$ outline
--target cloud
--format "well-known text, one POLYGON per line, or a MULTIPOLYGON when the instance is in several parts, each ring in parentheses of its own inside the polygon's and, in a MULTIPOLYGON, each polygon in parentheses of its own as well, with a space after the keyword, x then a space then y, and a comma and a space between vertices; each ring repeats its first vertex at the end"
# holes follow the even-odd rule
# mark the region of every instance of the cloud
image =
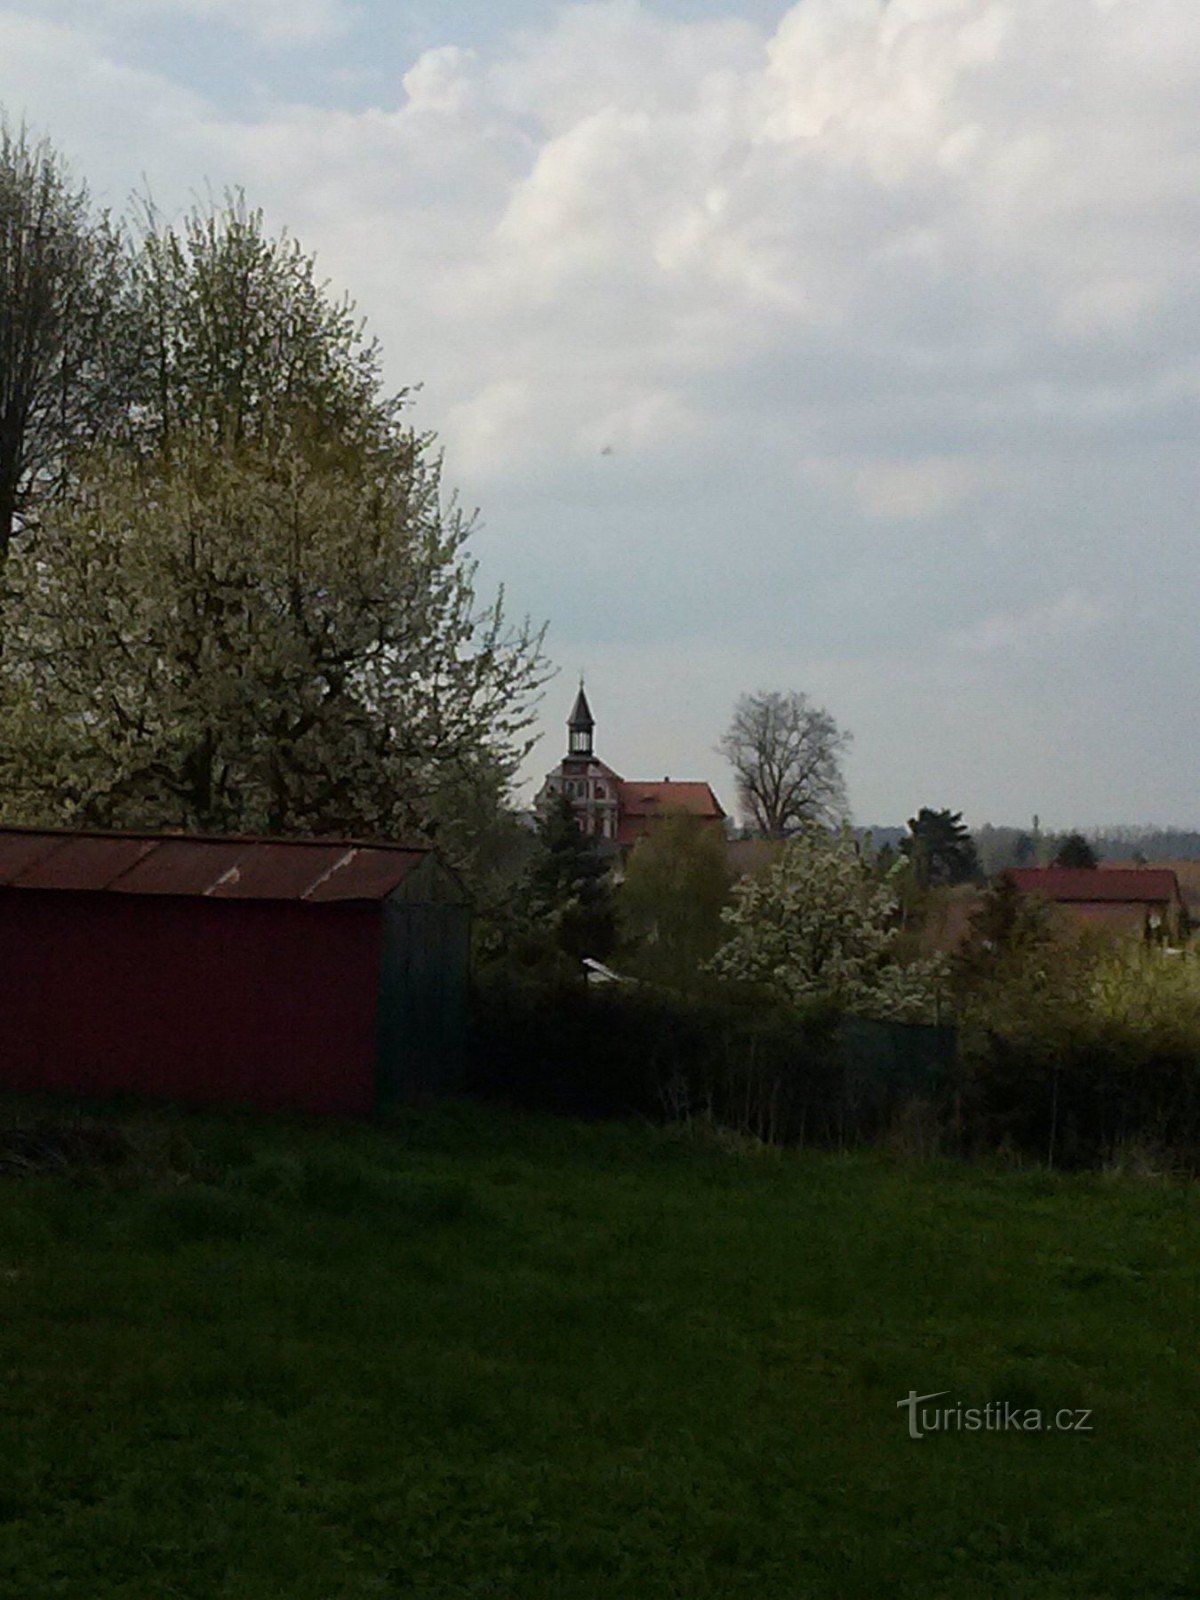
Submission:
MULTIPOLYGON (((1146 811, 1195 808, 1145 717, 1128 737, 1130 697, 1152 704, 1167 673, 1200 672, 1200 641, 1180 599, 1190 578, 1200 472, 1192 443, 1200 417, 1200 308, 1194 240, 1200 232, 1200 6, 1036 0, 801 0, 770 34, 739 19, 672 21, 631 0, 567 6, 498 45, 449 44, 402 62, 369 108, 246 98, 232 111, 173 57, 137 65, 117 13, 156 0, 104 0, 104 32, 65 2, 40 18, 0 9, 0 99, 48 127, 118 201, 145 169, 164 203, 234 180, 296 234, 371 318, 395 384, 424 381, 415 416, 445 440, 448 478, 486 509, 482 561, 524 605, 553 617, 563 658, 620 672, 619 650, 661 648, 679 670, 704 657, 707 721, 754 683, 764 657, 799 688, 815 661, 854 663, 832 681, 871 738, 856 745, 857 780, 881 820, 915 756, 891 698, 911 666, 913 707, 929 672, 975 675, 965 700, 947 688, 939 734, 954 748, 956 726, 1032 724, 1033 668, 1055 650, 1089 664, 1088 681, 1059 686, 1064 700, 1104 692, 1097 740, 1166 787, 1146 811), (1131 597, 1156 626, 1134 639, 1107 596, 1131 597)), ((273 42, 329 36, 349 14, 340 3, 209 0, 170 13, 220 19, 273 42)), ((662 753, 668 769, 705 771, 719 726, 662 753)))
POLYGON ((1115 608, 1107 599, 1071 588, 1051 601, 1014 612, 991 614, 969 627, 954 631, 950 642, 955 649, 975 654, 1010 653, 1024 654, 1054 649, 1063 644, 1084 639, 1115 618, 1115 608))
POLYGON ((879 521, 922 521, 955 509, 977 493, 996 477, 996 463, 967 456, 934 456, 886 457, 856 461, 851 458, 811 459, 804 464, 805 475, 848 498, 863 515, 879 521))

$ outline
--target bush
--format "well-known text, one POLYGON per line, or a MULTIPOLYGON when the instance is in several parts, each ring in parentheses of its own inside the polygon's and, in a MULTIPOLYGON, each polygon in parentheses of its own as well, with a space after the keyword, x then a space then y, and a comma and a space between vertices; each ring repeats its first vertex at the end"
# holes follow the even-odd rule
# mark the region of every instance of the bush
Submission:
POLYGON ((888 1028, 885 1024, 846 1024, 834 1011, 795 1011, 748 987, 713 984, 705 994, 684 996, 645 985, 536 985, 509 978, 494 978, 476 989, 473 1088, 527 1108, 547 1109, 579 1116, 629 1116, 710 1121, 769 1142, 849 1143, 873 1137, 892 1119, 902 1098, 929 1091, 928 1073, 906 1074, 890 1034, 945 1037, 945 1030, 888 1028))
POLYGON ((1122 1148, 1141 1145, 1172 1152, 1188 1167, 1200 1166, 1200 965, 1193 956, 1167 956, 1157 949, 1085 942, 1018 953, 962 998, 962 1116, 969 1143, 976 1148, 1004 1146, 1055 1165, 1081 1166, 1110 1163, 1122 1148))

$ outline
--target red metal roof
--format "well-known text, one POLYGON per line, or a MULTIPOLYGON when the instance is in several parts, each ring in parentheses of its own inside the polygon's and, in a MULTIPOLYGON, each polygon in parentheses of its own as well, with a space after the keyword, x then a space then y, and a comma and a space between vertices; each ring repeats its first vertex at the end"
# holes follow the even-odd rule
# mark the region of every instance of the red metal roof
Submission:
POLYGON ((425 848, 354 840, 303 839, 0 828, 0 887, 269 900, 326 902, 385 899, 431 852, 425 848))
POLYGON ((1052 901, 1082 903, 1133 903, 1148 904, 1181 903, 1181 894, 1175 873, 1168 869, 1138 868, 1080 868, 1049 867, 1045 868, 1011 868, 1006 875, 1022 892, 1042 895, 1052 901))

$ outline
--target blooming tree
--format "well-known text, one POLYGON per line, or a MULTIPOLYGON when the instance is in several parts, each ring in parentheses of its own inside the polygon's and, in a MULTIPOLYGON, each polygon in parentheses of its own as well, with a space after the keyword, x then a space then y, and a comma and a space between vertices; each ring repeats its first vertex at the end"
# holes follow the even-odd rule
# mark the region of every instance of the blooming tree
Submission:
POLYGON ((931 1022, 937 1018, 943 973, 940 959, 901 962, 896 951, 899 933, 897 892, 891 876, 880 879, 863 857, 847 829, 834 834, 813 827, 794 837, 765 876, 741 880, 723 917, 729 934, 712 961, 712 971, 727 979, 760 984, 791 1005, 828 1007, 878 1019, 931 1022))

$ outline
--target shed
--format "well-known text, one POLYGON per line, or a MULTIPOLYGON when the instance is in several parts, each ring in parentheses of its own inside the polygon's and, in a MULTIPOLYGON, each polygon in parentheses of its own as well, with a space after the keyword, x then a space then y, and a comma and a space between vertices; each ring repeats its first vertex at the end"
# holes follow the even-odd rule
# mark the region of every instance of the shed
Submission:
POLYGON ((0 1086, 88 1095, 130 1092, 192 1102, 220 1102, 355 1115, 418 1093, 452 1089, 462 1074, 470 916, 460 882, 429 850, 379 842, 0 828, 0 1086))

